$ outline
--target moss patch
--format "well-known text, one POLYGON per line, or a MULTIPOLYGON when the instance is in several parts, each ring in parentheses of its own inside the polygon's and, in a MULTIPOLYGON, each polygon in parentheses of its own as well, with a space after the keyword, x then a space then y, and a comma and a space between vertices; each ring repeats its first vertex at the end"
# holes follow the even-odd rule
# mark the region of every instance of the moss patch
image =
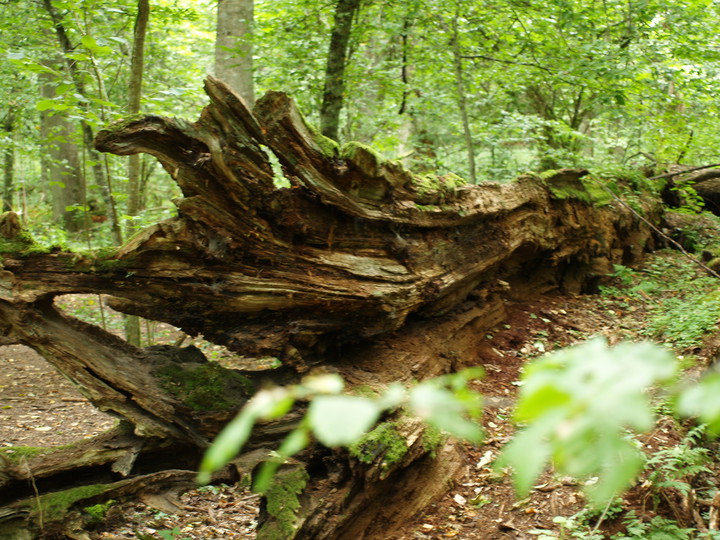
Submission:
POLYGON ((468 183, 464 179, 452 173, 440 176, 428 173, 428 174, 415 176, 413 180, 413 185, 419 194, 424 195, 433 193, 446 194, 454 193, 460 187, 468 183))
POLYGON ((50 451, 51 449, 45 447, 25 446, 13 446, 2 449, 2 455, 11 462, 15 463, 20 462, 25 459, 29 459, 50 451))
POLYGON ((438 428, 433 426, 427 425, 423 433, 421 440, 424 450, 430 454, 433 459, 436 457, 437 449, 441 447, 448 440, 448 435, 438 428))
POLYGON ((41 511, 44 523, 61 521, 74 504, 80 501, 97 496, 105 492, 108 487, 104 484, 96 484, 94 485, 82 486, 67 490, 41 495, 39 499, 33 500, 31 504, 32 512, 33 517, 39 517, 41 511))
POLYGON ((113 499, 107 500, 107 502, 86 507, 83 510, 89 517, 87 521, 87 525, 92 527, 93 526, 101 524, 104 520, 107 513, 111 506, 117 502, 113 499))
POLYGON ((596 180, 591 177, 587 176, 580 177, 576 171, 561 171, 547 171, 540 176, 554 199, 574 199, 598 206, 606 205, 612 202, 613 198, 600 184, 601 181, 596 180))
POLYGON ((136 123, 141 123, 145 121, 148 117, 148 115, 144 113, 138 113, 136 114, 132 114, 120 119, 106 127, 103 131, 112 132, 119 132, 124 130, 132 125, 136 123))
POLYGON ((380 424, 374 429, 365 435, 358 441, 349 447, 350 453, 360 461, 367 464, 374 462, 379 458, 382 460, 382 467, 387 468, 404 457, 408 450, 405 439, 397 430, 397 424, 393 422, 386 422, 380 424))
POLYGON ((26 257, 33 254, 49 253, 53 247, 41 245, 35 242, 31 235, 25 231, 21 231, 19 234, 11 238, 7 238, 0 236, 0 253, 11 253, 19 257, 26 257))
POLYGON ((132 262, 128 260, 113 258, 117 250, 113 249, 111 250, 104 250, 81 252, 76 252, 74 257, 67 260, 67 266, 69 270, 80 272, 94 272, 96 271, 109 272, 120 270, 125 270, 131 266, 132 262))
POLYGON ((191 409, 198 411, 211 411, 226 410, 239 407, 254 391, 254 385, 249 379, 231 370, 226 369, 213 362, 209 362, 201 364, 183 364, 169 361, 154 370, 154 374, 159 378, 160 386, 171 395, 180 400, 191 409))
POLYGON ((275 475, 272 484, 265 493, 267 504, 267 512, 272 517, 257 533, 257 540, 282 540, 294 537, 294 533, 297 526, 297 511, 300 507, 299 495, 303 492, 309 478, 307 471, 301 467, 280 469, 275 475))
POLYGON ((362 172, 371 177, 379 176, 380 168, 384 161, 371 147, 358 142, 349 142, 343 146, 340 153, 340 157, 354 163, 362 172))
POLYGON ((311 137, 317 148, 325 157, 336 158, 340 155, 340 148, 338 143, 332 139, 323 135, 318 128, 309 122, 300 111, 298 111, 311 137))

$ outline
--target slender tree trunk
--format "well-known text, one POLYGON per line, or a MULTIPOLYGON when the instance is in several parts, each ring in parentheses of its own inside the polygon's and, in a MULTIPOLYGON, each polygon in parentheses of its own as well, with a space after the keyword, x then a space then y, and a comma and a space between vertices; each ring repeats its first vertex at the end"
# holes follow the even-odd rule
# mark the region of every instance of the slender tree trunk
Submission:
POLYGON ((216 77, 224 81, 244 99, 251 108, 254 104, 253 62, 252 55, 253 51, 252 32, 254 13, 254 0, 219 0, 218 5, 215 50, 215 71, 216 77))
POLYGON ((320 114, 321 128, 322 135, 338 141, 340 112, 342 110, 345 86, 345 71, 347 63, 347 52, 352 26, 352 21, 359 9, 361 0, 338 0, 335 12, 334 23, 327 60, 323 97, 320 114))
MULTIPOLYGON (((130 75, 128 111, 129 115, 137 114, 140 110, 140 103, 142 92, 142 84, 144 64, 144 51, 146 34, 150 8, 148 0, 138 0, 138 10, 135 23, 130 75)), ((135 216, 140 210, 140 155, 133 155, 129 157, 128 174, 128 202, 127 211, 128 215, 135 216)))
MULTIPOLYGON (((103 160, 94 146, 94 135, 92 127, 83 119, 81 125, 83 140, 89 158, 92 162, 93 174, 98 185, 102 191, 108 208, 114 240, 118 245, 122 243, 122 232, 119 225, 118 215, 110 179, 103 167, 103 160)), ((43 0, 44 8, 51 18, 58 41, 63 52, 68 71, 78 94, 87 98, 87 93, 82 74, 78 71, 77 61, 69 56, 74 50, 63 24, 61 16, 53 5, 51 0, 43 0)))
MULTIPOLYGON (((130 115, 137 114, 140 110, 144 61, 144 50, 150 9, 149 0, 138 0, 138 10, 134 28, 134 34, 131 65, 131 73, 129 87, 129 96, 128 111, 130 115)), ((128 196, 127 215, 136 216, 140 210, 140 155, 136 154, 129 157, 128 168, 128 196)), ((134 314, 124 316, 126 340, 133 345, 139 346, 141 341, 140 318, 134 314)), ((127 228, 128 237, 131 233, 133 228, 133 221, 129 221, 127 228)))
POLYGON ((472 184, 477 184, 477 181, 474 146, 467 108, 467 100, 462 61, 462 53, 458 38, 458 14, 452 19, 451 38, 451 43, 453 56, 458 104, 460 111, 464 137, 466 147, 470 180, 472 184))
POLYGON ((5 148, 3 157, 4 167, 3 200, 3 212, 9 211, 13 209, 13 195, 14 173, 14 147, 12 143, 13 132, 15 127, 16 109, 16 105, 10 105, 3 121, 3 130, 5 131, 8 141, 7 147, 5 148))
MULTIPOLYGON (((66 231, 75 232, 83 229, 87 225, 86 212, 81 212, 72 208, 85 207, 86 203, 86 185, 80 161, 78 146, 75 142, 76 133, 69 121, 61 115, 53 114, 49 111, 42 111, 41 116, 41 136, 47 146, 47 151, 43 156, 43 168, 47 172, 46 177, 48 186, 52 197, 53 217, 54 222, 62 223, 66 231)), ((42 96, 47 99, 55 98, 55 89, 47 75, 41 74, 42 86, 42 96)))

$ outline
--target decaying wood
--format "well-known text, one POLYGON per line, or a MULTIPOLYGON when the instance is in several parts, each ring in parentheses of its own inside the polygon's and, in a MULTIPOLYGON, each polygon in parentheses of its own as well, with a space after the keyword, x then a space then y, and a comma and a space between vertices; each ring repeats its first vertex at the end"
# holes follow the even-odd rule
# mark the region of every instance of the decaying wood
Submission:
MULTIPOLYGON (((90 516, 80 510, 107 500, 134 497, 153 501, 156 507, 165 511, 179 510, 170 495, 190 489, 195 486, 195 471, 169 469, 153 473, 136 476, 102 485, 74 488, 23 498, 0 508, 0 537, 21 540, 36 538, 57 538, 88 539, 86 524, 90 516), (27 523, 29 519, 40 525, 28 528, 27 523)), ((228 481, 227 476, 221 480, 228 481)))
MULTIPOLYGON (((618 263, 629 264, 654 245, 650 227, 627 209, 595 194, 584 170, 561 170, 542 178, 528 174, 508 184, 459 185, 455 177, 417 177, 358 143, 339 147, 310 128, 287 95, 271 91, 251 111, 222 83, 209 77, 204 86, 211 102, 196 123, 153 116, 134 117, 98 133, 98 149, 124 155, 146 152, 155 156, 179 185, 184 196, 175 202, 178 216, 148 228, 111 255, 86 255, 38 249, 7 214, 0 222, 2 265, 0 276, 0 344, 22 343, 35 349, 66 376, 97 406, 125 419, 139 438, 202 449, 243 403, 261 378, 290 383, 314 367, 334 369, 352 384, 379 388, 393 381, 409 382, 444 373, 477 361, 475 350, 485 330, 503 320, 504 299, 558 288, 579 294, 618 263), (216 394, 226 405, 205 410, 192 405, 178 377, 168 379, 167 373, 196 373, 210 365, 198 349, 167 346, 142 349, 60 312, 52 302, 57 295, 88 292, 109 295, 116 310, 172 324, 245 356, 279 358, 282 368, 259 374, 224 372, 216 394), (276 188, 275 179, 281 173, 292 187, 276 188), (283 172, 272 169, 275 158, 283 172)), ((448 444, 434 461, 418 442, 417 427, 404 432, 410 451, 401 463, 360 465, 343 453, 314 446, 298 457, 298 466, 314 471, 304 492, 294 534, 299 538, 371 538, 381 528, 386 533, 399 522, 441 492, 463 466, 454 444, 448 444), (384 493, 392 485, 396 500, 384 493)), ((294 425, 294 418, 260 427, 247 449, 262 455, 294 425)), ((661 217, 660 202, 648 197, 641 202, 646 219, 656 224, 661 217)))

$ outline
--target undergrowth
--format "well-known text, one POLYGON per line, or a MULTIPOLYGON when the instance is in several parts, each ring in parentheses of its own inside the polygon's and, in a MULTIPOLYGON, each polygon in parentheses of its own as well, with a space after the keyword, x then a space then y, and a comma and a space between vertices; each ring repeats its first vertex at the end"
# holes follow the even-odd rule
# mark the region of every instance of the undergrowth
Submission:
POLYGON ((702 344, 703 338, 717 328, 720 317, 720 290, 717 285, 717 279, 706 275, 695 263, 672 250, 657 254, 655 258, 639 271, 616 264, 612 282, 599 287, 603 298, 621 309, 640 310, 644 313, 644 320, 640 322, 639 336, 661 341, 679 351, 684 351, 696 348, 702 344))

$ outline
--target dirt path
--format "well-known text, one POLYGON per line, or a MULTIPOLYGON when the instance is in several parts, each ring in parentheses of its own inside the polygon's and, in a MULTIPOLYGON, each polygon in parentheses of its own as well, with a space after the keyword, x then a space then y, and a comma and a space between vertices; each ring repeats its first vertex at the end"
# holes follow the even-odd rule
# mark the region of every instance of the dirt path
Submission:
POLYGON ((116 423, 114 418, 99 411, 86 400, 73 385, 30 348, 18 345, 0 347, 0 451, 8 452, 7 447, 16 446, 36 446, 51 447, 65 445, 86 437, 91 437, 108 429, 116 423))

